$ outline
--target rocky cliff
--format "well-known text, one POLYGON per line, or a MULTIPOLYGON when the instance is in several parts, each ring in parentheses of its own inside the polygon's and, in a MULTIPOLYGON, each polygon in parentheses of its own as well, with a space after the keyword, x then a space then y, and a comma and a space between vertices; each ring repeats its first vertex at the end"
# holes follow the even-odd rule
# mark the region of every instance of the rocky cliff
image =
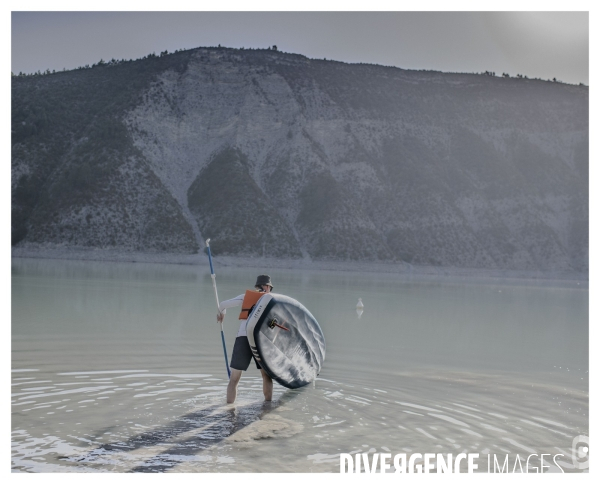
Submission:
POLYGON ((12 78, 12 244, 21 247, 90 247, 140 251, 191 253, 201 250, 203 238, 210 238, 214 254, 316 259, 402 261, 413 264, 480 268, 588 271, 588 88, 538 80, 406 70, 372 65, 352 65, 266 50, 201 48, 134 61, 97 65, 93 68, 33 77, 12 78))

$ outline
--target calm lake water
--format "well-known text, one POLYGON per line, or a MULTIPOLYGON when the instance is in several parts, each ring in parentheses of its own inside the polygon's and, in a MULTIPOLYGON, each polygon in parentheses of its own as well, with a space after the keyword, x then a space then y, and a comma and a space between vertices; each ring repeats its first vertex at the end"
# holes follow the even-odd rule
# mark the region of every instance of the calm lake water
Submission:
MULTIPOLYGON (((294 392, 275 384, 274 402, 264 404, 260 374, 252 364, 241 380, 236 405, 225 405, 226 374, 210 276, 206 267, 25 259, 12 259, 12 470, 19 472, 339 472, 339 453, 480 453, 479 470, 487 472, 487 455, 510 456, 510 463, 529 454, 565 454, 557 460, 566 472, 574 471, 571 449, 573 438, 588 433, 588 287, 586 282, 543 282, 471 279, 421 279, 393 274, 217 268, 218 296, 231 299, 251 287, 259 273, 271 274, 276 291, 300 300, 319 321, 327 341, 327 356, 318 381, 294 392), (355 310, 359 296, 366 307, 360 319, 355 310)), ((231 353, 239 324, 233 310, 225 318, 226 345, 231 353)))

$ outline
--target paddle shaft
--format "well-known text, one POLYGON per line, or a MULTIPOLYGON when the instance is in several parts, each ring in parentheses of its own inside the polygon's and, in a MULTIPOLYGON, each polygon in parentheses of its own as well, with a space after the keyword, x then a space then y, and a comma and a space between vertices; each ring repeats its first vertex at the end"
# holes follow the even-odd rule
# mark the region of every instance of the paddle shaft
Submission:
MULTIPOLYGON (((212 283, 216 302, 217 306, 218 313, 220 313, 218 293, 216 283, 216 276, 214 272, 211 253, 210 247, 209 243, 210 239, 206 239, 206 244, 210 266, 212 283)), ((223 329, 223 323, 224 322, 220 321, 220 325, 221 337, 224 355, 228 377, 230 378, 231 374, 229 366, 225 340, 223 329)))

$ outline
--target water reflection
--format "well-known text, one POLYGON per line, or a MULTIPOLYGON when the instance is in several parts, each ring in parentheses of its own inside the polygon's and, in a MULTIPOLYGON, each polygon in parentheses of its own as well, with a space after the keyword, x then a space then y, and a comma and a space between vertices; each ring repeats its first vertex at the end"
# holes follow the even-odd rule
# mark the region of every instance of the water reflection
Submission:
MULTIPOLYGON (((238 432, 258 422, 268 420, 269 413, 299 393, 297 391, 288 393, 276 402, 259 402, 238 406, 215 404, 181 416, 165 425, 156 427, 123 441, 104 444, 82 457, 62 457, 63 460, 81 463, 100 464, 119 459, 128 461, 121 456, 125 452, 129 453, 142 449, 146 451, 153 449, 150 456, 136 459, 136 465, 128 471, 133 472, 163 472, 188 460, 190 456, 197 456, 207 449, 229 438, 233 441, 243 441, 245 437, 238 432)), ((291 437, 295 433, 291 428, 293 424, 286 424, 276 417, 277 427, 271 431, 291 437)), ((111 427, 98 433, 105 433, 115 429, 111 427)))

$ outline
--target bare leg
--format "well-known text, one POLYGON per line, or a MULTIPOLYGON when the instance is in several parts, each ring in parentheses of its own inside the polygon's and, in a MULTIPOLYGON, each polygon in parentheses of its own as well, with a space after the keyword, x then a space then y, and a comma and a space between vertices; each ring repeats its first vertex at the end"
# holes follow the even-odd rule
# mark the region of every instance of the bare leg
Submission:
POLYGON ((273 383, 271 378, 267 375, 265 371, 261 368, 261 372, 263 379, 263 393, 265 397, 265 401, 270 401, 272 400, 273 388, 273 383))
POLYGON ((231 374, 227 388, 227 403, 234 403, 237 393, 237 387, 243 371, 231 368, 231 374))

